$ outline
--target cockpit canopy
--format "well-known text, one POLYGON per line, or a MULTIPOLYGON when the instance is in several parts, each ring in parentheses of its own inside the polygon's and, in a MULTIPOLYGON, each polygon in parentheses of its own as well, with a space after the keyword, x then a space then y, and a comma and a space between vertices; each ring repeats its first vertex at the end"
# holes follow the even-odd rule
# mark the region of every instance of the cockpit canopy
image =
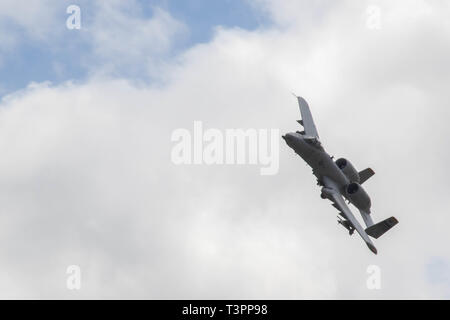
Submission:
POLYGON ((321 143, 317 138, 313 137, 305 137, 305 139, 303 140, 307 141, 305 142, 317 148, 322 149, 323 149, 321 143))

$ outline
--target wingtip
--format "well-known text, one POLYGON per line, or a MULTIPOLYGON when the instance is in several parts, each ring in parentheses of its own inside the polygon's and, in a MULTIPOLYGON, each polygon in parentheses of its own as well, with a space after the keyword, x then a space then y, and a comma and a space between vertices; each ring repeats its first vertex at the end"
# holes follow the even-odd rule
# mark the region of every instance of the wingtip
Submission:
POLYGON ((296 94, 292 92, 291 91, 292 95, 299 101, 300 104, 302 102, 308 104, 305 98, 296 94))
POLYGON ((377 251, 376 247, 372 244, 371 243, 367 243, 367 245, 372 252, 376 255, 377 255, 377 251))

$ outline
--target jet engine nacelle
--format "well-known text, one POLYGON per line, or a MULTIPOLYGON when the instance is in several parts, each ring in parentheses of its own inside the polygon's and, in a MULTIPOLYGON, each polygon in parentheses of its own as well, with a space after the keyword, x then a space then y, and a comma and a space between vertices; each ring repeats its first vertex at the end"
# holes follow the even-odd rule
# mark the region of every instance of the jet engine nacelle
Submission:
POLYGON ((347 199, 351 201, 357 208, 364 211, 368 213, 370 213, 371 204, 371 200, 368 194, 367 193, 359 183, 354 182, 349 184, 346 188, 346 195, 347 199))
POLYGON ((336 164, 339 168, 349 180, 350 182, 354 182, 359 183, 360 181, 359 173, 358 172, 351 163, 351 162, 344 158, 340 158, 335 162, 336 164))

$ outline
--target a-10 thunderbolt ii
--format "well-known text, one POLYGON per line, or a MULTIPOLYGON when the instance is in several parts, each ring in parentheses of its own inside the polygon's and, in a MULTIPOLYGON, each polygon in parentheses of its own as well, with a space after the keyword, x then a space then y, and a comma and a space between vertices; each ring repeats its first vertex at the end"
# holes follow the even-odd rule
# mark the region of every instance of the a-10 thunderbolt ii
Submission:
POLYGON ((338 222, 348 230, 351 236, 356 230, 373 253, 377 254, 377 250, 369 237, 370 236, 377 239, 399 222, 393 217, 387 219, 374 225, 371 215, 371 199, 361 185, 374 175, 374 171, 369 168, 359 172, 355 168, 347 159, 342 158, 335 161, 324 149, 322 145, 307 102, 301 97, 297 97, 302 118, 298 123, 303 126, 304 131, 299 131, 282 136, 286 143, 291 148, 313 169, 313 173, 317 178, 318 185, 322 187, 321 194, 321 198, 330 200, 335 208, 339 210, 338 222), (352 204, 359 210, 362 217, 367 228, 363 228, 353 214, 347 205, 345 200, 352 204))

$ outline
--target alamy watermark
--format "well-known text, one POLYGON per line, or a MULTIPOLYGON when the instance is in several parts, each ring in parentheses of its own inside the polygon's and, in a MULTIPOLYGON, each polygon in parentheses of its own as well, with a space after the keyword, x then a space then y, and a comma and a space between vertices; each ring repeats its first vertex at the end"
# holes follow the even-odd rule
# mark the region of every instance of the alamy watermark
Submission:
POLYGON ((68 275, 66 282, 67 289, 72 290, 80 290, 81 288, 81 268, 77 265, 71 265, 67 267, 66 272, 68 275))
POLYGON ((66 23, 66 27, 70 30, 77 29, 81 29, 81 10, 79 6, 75 5, 69 5, 66 10, 66 13, 71 15, 67 18, 66 23))
POLYGON ((260 175, 274 175, 278 173, 279 167, 279 148, 280 138, 279 129, 230 129, 222 130, 211 128, 204 130, 202 121, 194 121, 193 132, 187 129, 181 128, 174 130, 171 137, 172 142, 176 142, 172 149, 171 155, 171 159, 174 164, 179 165, 183 164, 188 165, 196 164, 215 165, 260 165, 260 175))
POLYGON ((375 30, 380 30, 382 26, 381 21, 381 16, 382 12, 380 7, 375 5, 371 5, 367 7, 366 12, 367 16, 366 21, 366 26, 368 29, 375 30))
POLYGON ((380 290, 381 288, 381 270, 379 266, 375 265, 369 265, 367 268, 367 272, 369 275, 368 279, 367 277, 366 285, 369 290, 380 290))

